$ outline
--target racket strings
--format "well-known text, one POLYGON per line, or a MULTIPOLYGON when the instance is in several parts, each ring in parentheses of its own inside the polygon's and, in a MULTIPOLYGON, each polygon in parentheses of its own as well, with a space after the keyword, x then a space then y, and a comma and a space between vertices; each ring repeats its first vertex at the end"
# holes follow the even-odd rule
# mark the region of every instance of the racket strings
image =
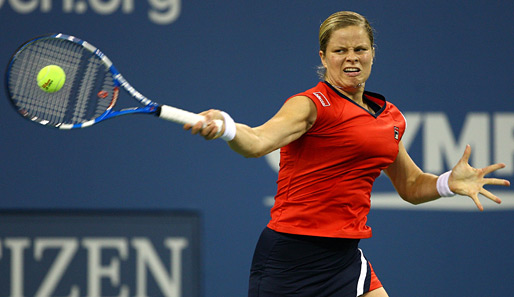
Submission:
POLYGON ((94 87, 95 87, 97 78, 102 65, 101 61, 93 56, 91 56, 88 61, 85 71, 84 75, 80 82, 77 100, 75 105, 73 117, 70 122, 78 123, 92 118, 95 118, 102 114, 106 108, 100 111, 96 108, 92 111, 91 107, 99 107, 98 104, 87 104, 92 102, 88 99, 92 96, 94 87))
POLYGON ((108 74, 106 68, 100 59, 82 46, 75 43, 60 39, 41 39, 26 45, 17 55, 12 64, 8 84, 11 99, 22 115, 42 124, 49 124, 57 126, 61 124, 74 124, 88 121, 97 117, 105 111, 111 102, 110 98, 103 98, 95 95, 100 90, 105 90, 111 94, 114 87, 113 79, 108 74), (37 84, 37 75, 40 69, 51 64, 57 65, 64 69, 66 76, 66 82, 60 91, 53 93, 48 93, 41 90, 37 84))
POLYGON ((12 67, 9 85, 15 104, 25 112, 36 118, 43 119, 52 122, 62 122, 66 113, 70 88, 64 87, 59 92, 53 93, 47 93, 40 90, 37 84, 37 75, 40 69, 51 64, 56 64, 56 60, 61 65, 66 65, 67 80, 70 86, 74 79, 74 74, 73 67, 69 67, 78 56, 68 48, 63 48, 55 44, 58 41, 51 41, 49 42, 37 42, 27 47, 19 54, 12 67))

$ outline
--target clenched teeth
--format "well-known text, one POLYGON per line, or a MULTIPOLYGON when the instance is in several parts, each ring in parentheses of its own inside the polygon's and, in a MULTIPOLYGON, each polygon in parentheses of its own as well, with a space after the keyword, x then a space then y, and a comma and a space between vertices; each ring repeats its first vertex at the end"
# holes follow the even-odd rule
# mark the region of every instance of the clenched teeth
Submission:
POLYGON ((346 68, 345 67, 344 72, 356 72, 361 71, 357 68, 346 68))

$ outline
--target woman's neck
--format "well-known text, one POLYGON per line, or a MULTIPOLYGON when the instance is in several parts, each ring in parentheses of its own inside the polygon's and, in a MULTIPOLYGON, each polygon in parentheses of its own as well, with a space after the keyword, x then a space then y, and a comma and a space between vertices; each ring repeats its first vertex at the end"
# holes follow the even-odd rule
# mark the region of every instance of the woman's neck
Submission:
POLYGON ((344 88, 335 84, 334 84, 328 80, 325 80, 332 86, 336 89, 336 90, 356 103, 364 107, 365 108, 367 108, 367 106, 363 100, 364 87, 364 83, 359 83, 356 87, 356 88, 349 89, 351 88, 344 88))

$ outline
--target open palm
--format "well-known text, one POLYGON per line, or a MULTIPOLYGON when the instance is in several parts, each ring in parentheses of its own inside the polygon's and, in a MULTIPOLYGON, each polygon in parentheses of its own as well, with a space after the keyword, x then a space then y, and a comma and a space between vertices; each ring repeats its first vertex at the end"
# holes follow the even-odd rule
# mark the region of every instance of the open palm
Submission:
POLYGON ((484 185, 495 185, 510 186, 510 182, 508 180, 493 178, 485 178, 486 175, 497 170, 505 167, 505 164, 501 163, 490 165, 480 169, 474 168, 469 165, 469 160, 471 153, 471 147, 467 145, 462 157, 453 169, 448 181, 449 186, 452 191, 457 194, 467 196, 473 200, 480 211, 483 211, 483 207, 478 197, 479 193, 491 200, 497 203, 501 203, 501 199, 496 196, 484 188, 484 185))

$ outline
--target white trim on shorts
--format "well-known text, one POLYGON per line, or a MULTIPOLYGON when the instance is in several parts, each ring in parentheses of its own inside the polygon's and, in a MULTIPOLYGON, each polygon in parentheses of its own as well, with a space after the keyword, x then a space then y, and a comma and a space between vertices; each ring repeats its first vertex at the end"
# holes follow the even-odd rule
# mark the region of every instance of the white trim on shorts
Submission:
POLYGON ((358 249, 361 255, 361 270, 358 281, 357 286, 357 296, 360 296, 364 294, 364 289, 366 277, 368 272, 367 269, 367 261, 364 256, 362 251, 360 248, 358 249))

